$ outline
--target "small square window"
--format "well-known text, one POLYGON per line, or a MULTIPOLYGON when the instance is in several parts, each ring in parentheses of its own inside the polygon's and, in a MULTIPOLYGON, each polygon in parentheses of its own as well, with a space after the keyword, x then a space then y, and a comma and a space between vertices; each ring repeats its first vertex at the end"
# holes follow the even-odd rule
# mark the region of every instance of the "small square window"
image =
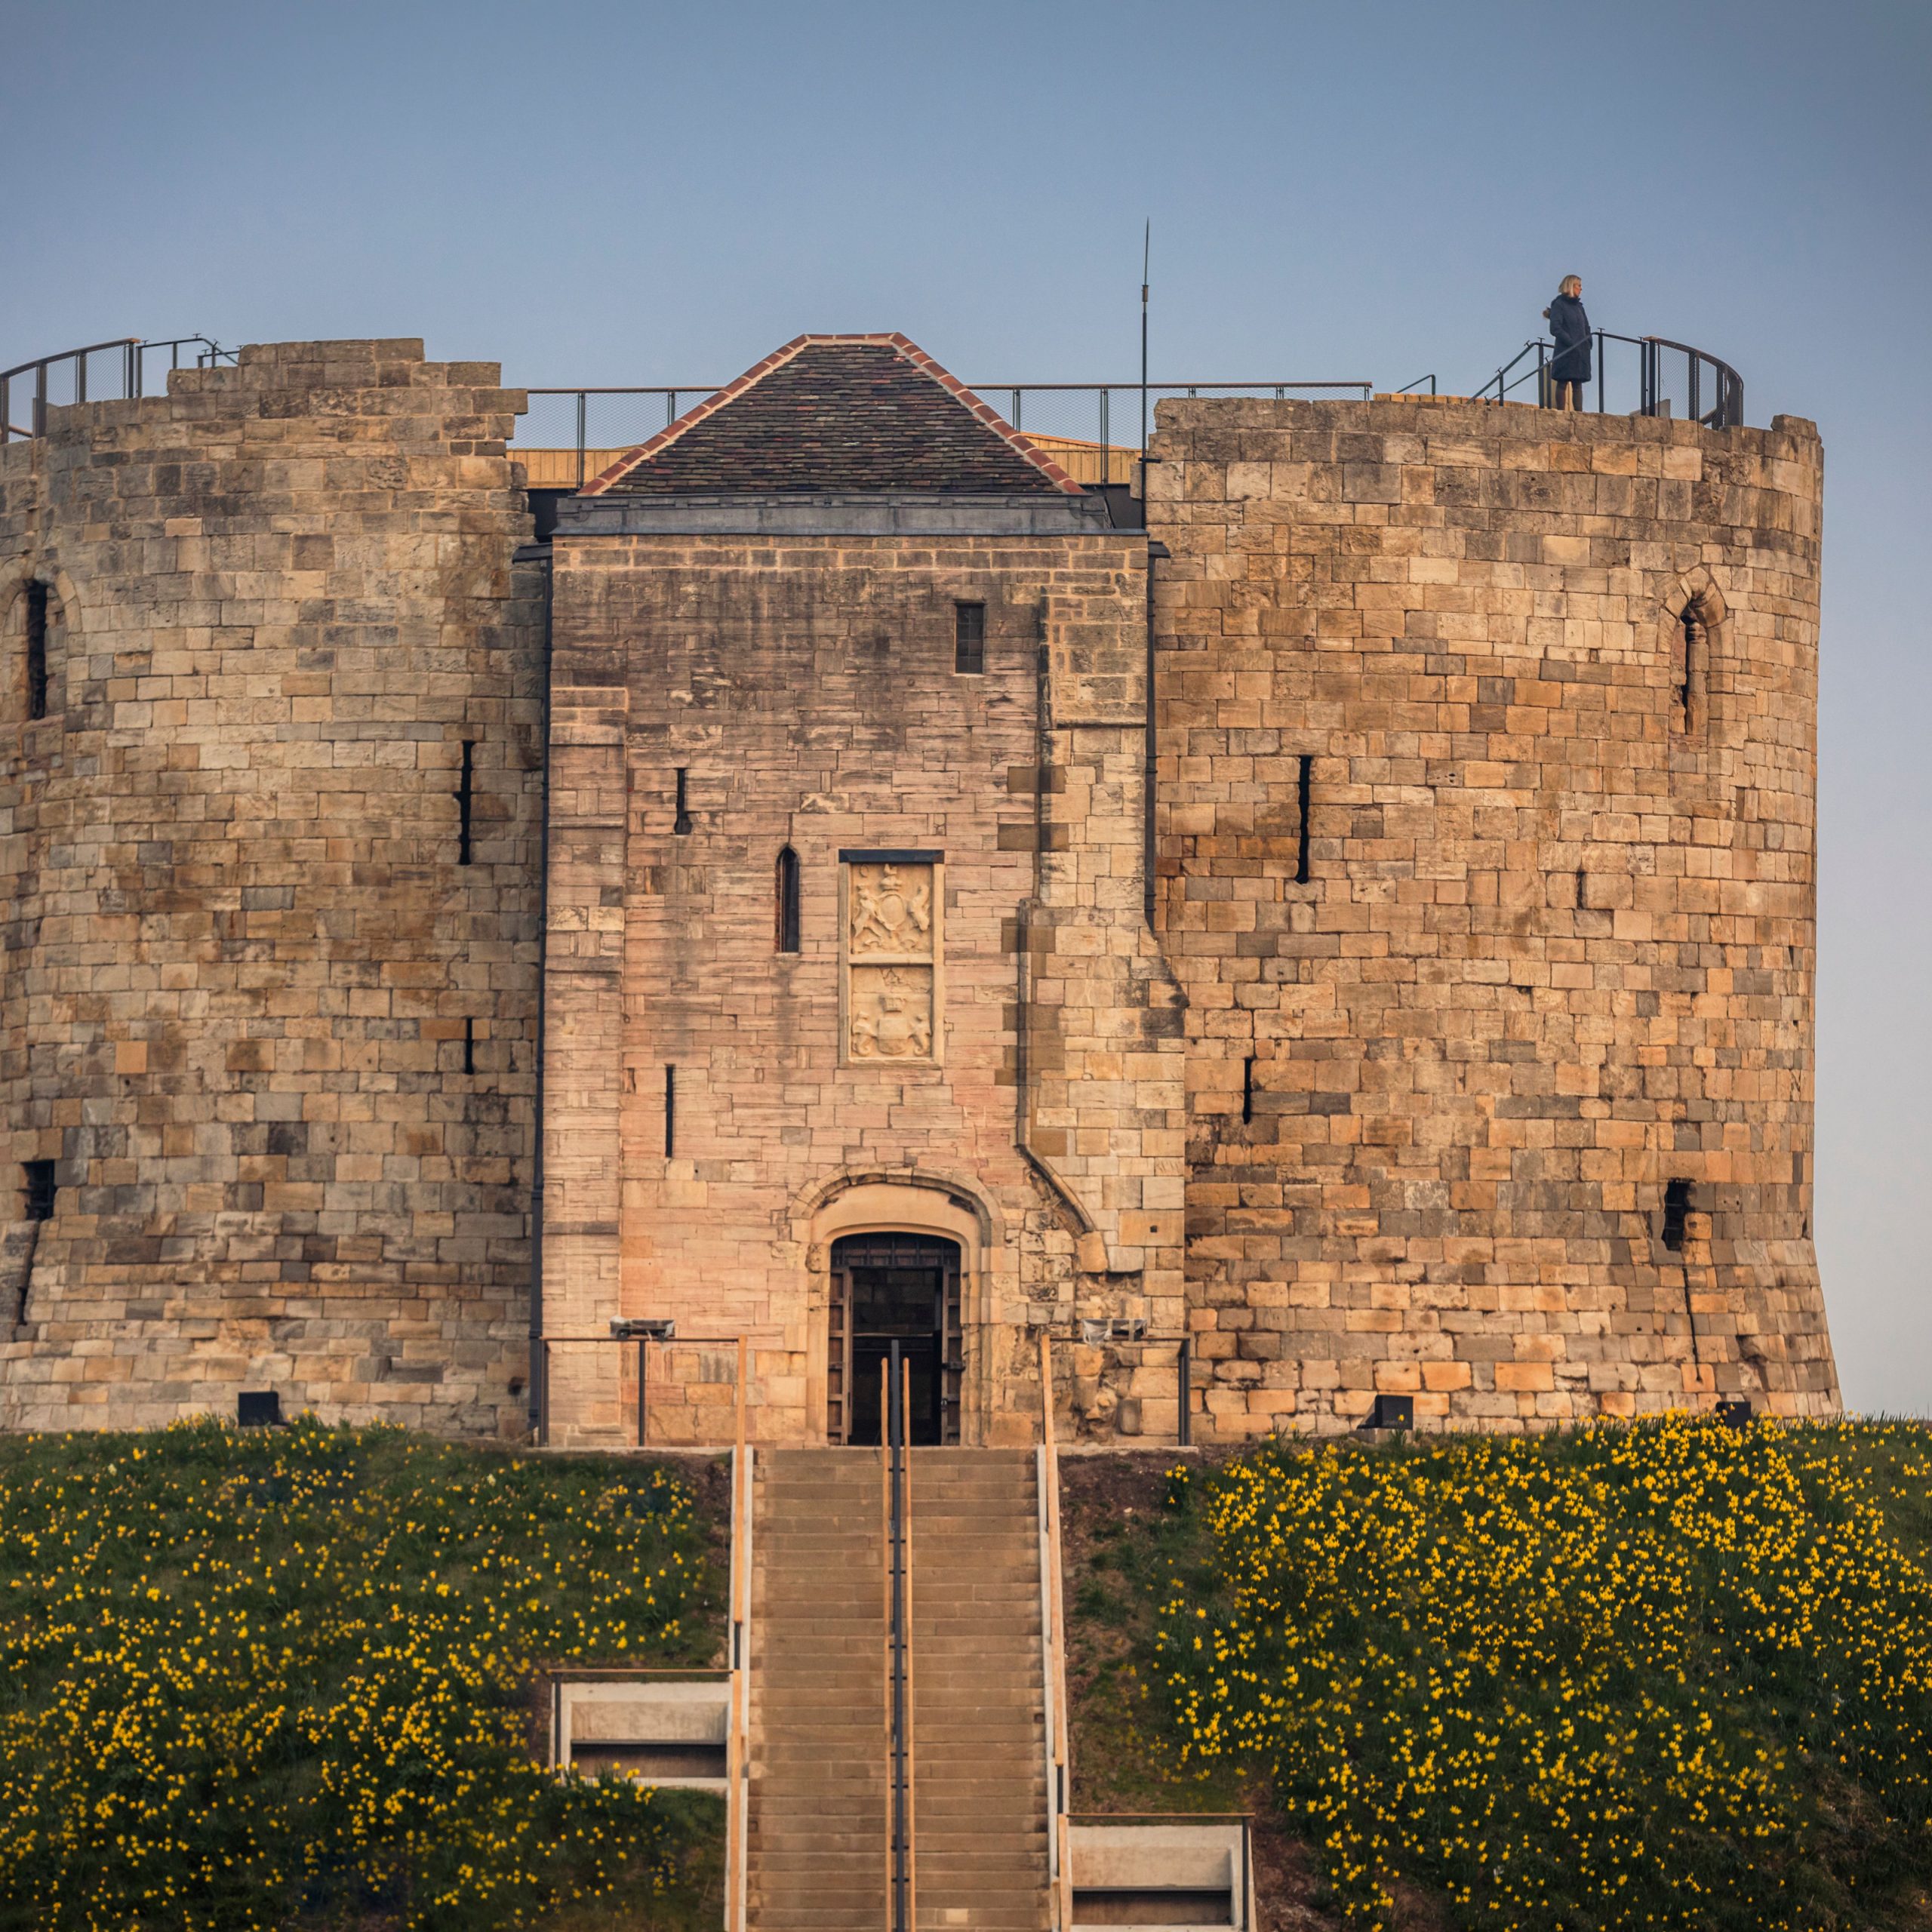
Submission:
POLYGON ((985 668, 985 627, 986 606, 982 603, 960 603, 955 605, 955 672, 968 674, 983 674, 985 668))

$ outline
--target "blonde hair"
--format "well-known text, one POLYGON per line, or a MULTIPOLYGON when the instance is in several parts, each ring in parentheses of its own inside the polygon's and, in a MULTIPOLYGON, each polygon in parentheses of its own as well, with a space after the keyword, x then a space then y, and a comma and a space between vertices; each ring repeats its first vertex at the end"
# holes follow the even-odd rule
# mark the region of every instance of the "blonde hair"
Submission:
POLYGON ((1580 292, 1581 283, 1580 277, 1571 273, 1564 276, 1559 283, 1559 294, 1570 294, 1574 288, 1580 292))

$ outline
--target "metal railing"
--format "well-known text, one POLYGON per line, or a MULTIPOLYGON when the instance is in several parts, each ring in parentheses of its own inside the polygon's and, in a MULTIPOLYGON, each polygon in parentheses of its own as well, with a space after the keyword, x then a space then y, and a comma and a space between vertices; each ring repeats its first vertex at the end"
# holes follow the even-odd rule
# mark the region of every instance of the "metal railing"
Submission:
POLYGON ((910 1543, 909 1363, 896 1339, 881 1364, 884 1445, 884 1459, 885 1739, 888 1772, 887 1841, 888 1923, 891 1932, 913 1932, 917 1922, 913 1736, 912 1589, 910 1543))
POLYGON ((727 1740, 727 1854, 725 1876, 727 1932, 746 1932, 748 1900, 749 1776, 749 1725, 751 1663, 752 1451, 748 1442, 746 1417, 746 1339, 741 1334, 737 1340, 734 1409, 729 1647, 731 1686, 727 1740))
MULTIPOLYGON (((648 1435, 650 1412, 648 1399, 651 1350, 654 1346, 661 1352, 678 1349, 714 1354, 737 1347, 741 1380, 745 1336, 685 1337, 640 1332, 638 1323, 614 1324, 611 1332, 602 1334, 550 1334, 540 1337, 537 1437, 540 1444, 549 1445, 549 1394, 552 1378, 553 1351, 559 1347, 636 1348, 635 1423, 637 1448, 651 1447, 648 1435)), ((721 1377, 702 1385, 713 1387, 721 1386, 721 1377)))
MULTIPOLYGON (((1272 399, 1334 393, 1367 398, 1375 392, 1369 381, 1273 381, 1149 383, 1144 392, 1140 383, 1004 383, 974 385, 974 392, 1082 481, 1126 483, 1142 454, 1154 406, 1161 400, 1213 396, 1272 399)), ((515 448, 571 453, 575 460, 555 479, 531 478, 532 487, 580 488, 618 457, 672 426, 685 411, 717 392, 719 385, 681 385, 528 389, 530 408, 517 429, 515 448)))
POLYGON ((753 1456, 747 1432, 748 1338, 744 1335, 693 1338, 648 1334, 621 1322, 605 1334, 546 1336, 541 1338, 538 1440, 546 1447, 549 1442, 549 1400, 554 1348, 568 1346, 638 1346, 638 1447, 646 1447, 648 1414, 645 1395, 650 1346, 716 1350, 728 1346, 735 1350, 733 1380, 734 1435, 731 1451, 727 1661, 730 1686, 728 1714, 724 1925, 728 1932, 744 1932, 748 1899, 749 1720, 751 1676, 753 1456))
POLYGON ((1039 1363, 1042 1392, 1042 1436, 1038 1451, 1037 1479, 1041 1564, 1041 1614, 1045 1667, 1046 1767, 1048 1783, 1048 1872, 1053 1907, 1051 1922, 1057 1932, 1072 1932, 1073 1904, 1070 1826, 1072 1788, 1068 1692, 1066 1679, 1066 1634, 1058 1456, 1054 1417, 1054 1390, 1051 1337, 1044 1330, 1039 1336, 1039 1363))
MULTIPOLYGON (((1671 417, 1677 416, 1715 429, 1743 426, 1743 383, 1735 369, 1708 352, 1654 335, 1637 338, 1598 329, 1591 334, 1595 351, 1593 380, 1583 386, 1585 395, 1595 388, 1596 413, 1671 417), (1611 344, 1619 345, 1613 374, 1611 344)), ((1555 386, 1549 373, 1557 352, 1549 340, 1540 338, 1527 342, 1474 394, 1472 400, 1506 401, 1517 389, 1530 389, 1521 399, 1549 407, 1555 386)))
POLYGON ((206 368, 221 361, 234 362, 238 353, 202 335, 152 340, 128 337, 56 352, 0 372, 0 442, 45 435, 48 409, 94 401, 129 399, 148 392, 149 358, 167 352, 170 371, 181 367, 183 349, 194 349, 193 367, 206 368), (26 420, 16 421, 17 411, 26 420))

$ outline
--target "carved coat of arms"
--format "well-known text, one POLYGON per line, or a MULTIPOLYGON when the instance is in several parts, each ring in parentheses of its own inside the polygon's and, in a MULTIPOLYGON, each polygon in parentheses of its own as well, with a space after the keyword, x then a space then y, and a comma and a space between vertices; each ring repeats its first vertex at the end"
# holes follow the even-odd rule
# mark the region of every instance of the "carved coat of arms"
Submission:
POLYGON ((937 938, 934 869, 928 865, 854 863, 848 877, 847 963, 848 1054, 853 1060, 921 1060, 934 1057, 937 938))
POLYGON ((928 868, 906 869, 888 863, 876 869, 854 867, 851 884, 851 917, 850 950, 854 957, 872 954, 927 957, 931 953, 931 885, 928 868))
POLYGON ((928 1057, 931 1046, 930 973, 918 969, 884 968, 869 975, 855 991, 851 1019, 851 1050, 854 1058, 928 1057))

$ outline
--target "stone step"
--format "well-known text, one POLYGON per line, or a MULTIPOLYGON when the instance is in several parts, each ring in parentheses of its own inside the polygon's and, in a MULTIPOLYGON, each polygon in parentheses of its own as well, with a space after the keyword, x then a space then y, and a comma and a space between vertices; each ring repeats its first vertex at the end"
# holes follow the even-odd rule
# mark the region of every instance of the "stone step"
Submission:
MULTIPOLYGON (((884 1463, 877 1451, 771 1451, 759 1457, 755 1556, 750 1895, 753 1932, 854 1932, 883 1923, 885 1894, 884 1463)), ((925 1449, 909 1458, 915 1810, 921 1932, 955 1923, 981 1932, 1043 1932, 1048 1918, 1038 1521, 1033 1452, 925 1449)))
POLYGON ((884 1822, 882 1804, 870 1819, 814 1820, 801 1814, 780 1823, 774 1829, 753 1832, 753 1841, 768 1851, 784 1853, 789 1863, 836 1864, 884 1851, 884 1822))
POLYGON ((807 1588, 787 1587, 783 1592, 774 1591, 762 1600, 786 1617, 785 1642, 855 1640, 864 1637, 882 1644, 885 1622, 884 1611, 879 1604, 827 1604, 821 1593, 807 1588))
POLYGON ((924 1591, 915 1590, 913 1603, 913 1626, 916 1634, 946 1638, 971 1629, 974 1618, 996 1611, 1004 1617, 1030 1615, 1037 1626, 1040 1614, 1038 1586, 1030 1591, 1007 1585, 989 1586, 983 1589, 963 1585, 957 1591, 937 1588, 928 1577, 924 1591))

